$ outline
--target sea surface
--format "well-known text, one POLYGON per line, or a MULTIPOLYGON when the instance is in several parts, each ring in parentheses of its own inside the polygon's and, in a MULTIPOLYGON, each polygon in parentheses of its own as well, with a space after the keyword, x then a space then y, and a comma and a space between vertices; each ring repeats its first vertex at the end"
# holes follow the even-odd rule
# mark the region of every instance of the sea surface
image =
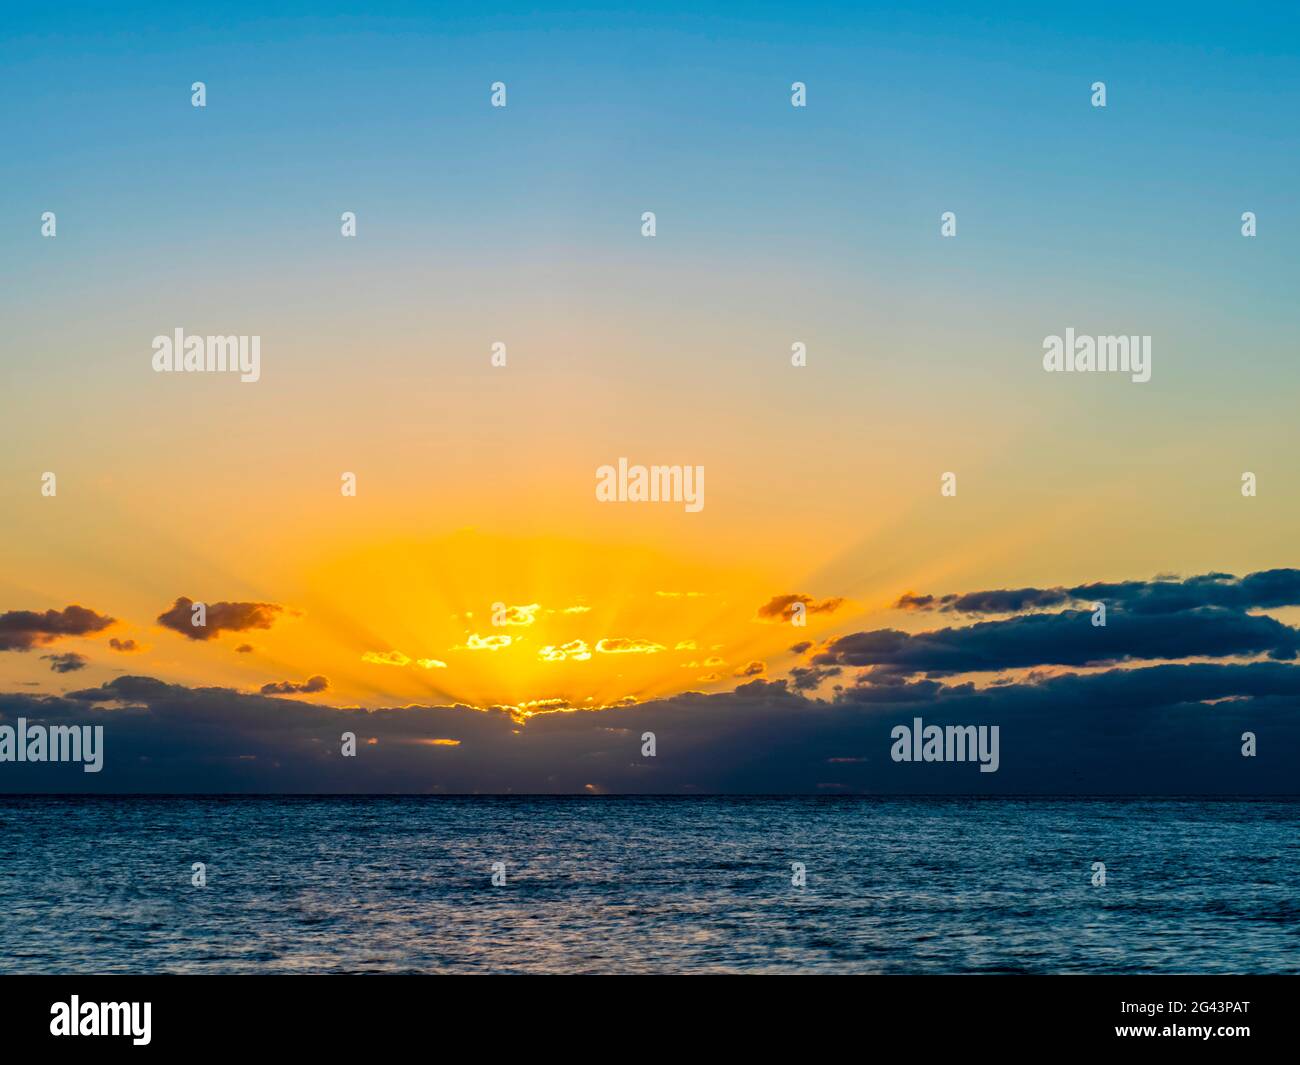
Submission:
POLYGON ((9 973, 660 972, 1055 973, 1300 972, 1300 800, 737 798, 0 798, 0 971, 9 973), (1106 885, 1093 887, 1093 862, 1105 862, 1106 885), (194 862, 206 865, 206 887, 192 885, 194 862), (792 863, 803 863, 807 884, 794 887, 792 863), (504 863, 505 884, 493 886, 493 864, 504 863))

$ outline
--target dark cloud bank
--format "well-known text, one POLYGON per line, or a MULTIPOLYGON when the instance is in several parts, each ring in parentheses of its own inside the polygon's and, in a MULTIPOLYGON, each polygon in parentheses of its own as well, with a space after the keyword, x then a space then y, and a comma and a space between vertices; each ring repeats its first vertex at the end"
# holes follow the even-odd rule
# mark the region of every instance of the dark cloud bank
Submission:
POLYGON ((103 772, 87 775, 74 765, 0 764, 0 791, 582 793, 591 791, 637 793, 806 793, 1293 794, 1300 757, 1300 668, 1272 661, 1248 664, 1161 665, 977 688, 923 680, 857 685, 826 701, 807 698, 782 682, 753 681, 723 695, 690 694, 625 708, 542 715, 521 726, 507 711, 457 707, 409 707, 368 711, 346 710, 221 689, 191 689, 141 677, 123 677, 97 688, 52 698, 19 693, 0 696, 0 717, 9 725, 19 716, 45 723, 104 723, 103 772), (896 763, 890 760, 890 728, 918 716, 928 724, 997 724, 1000 728, 1000 770, 982 775, 975 763, 896 763), (358 737, 356 758, 340 756, 340 736, 349 730, 358 737), (641 734, 656 733, 657 758, 641 758, 641 734), (1241 756, 1242 732, 1257 733, 1258 756, 1241 756))
POLYGON ((895 604, 899 609, 977 614, 1002 614, 1098 602, 1120 606, 1136 613, 1164 614, 1204 607, 1220 607, 1234 610, 1267 609, 1300 604, 1300 569, 1284 568, 1253 573, 1241 578, 1225 573, 1213 573, 1181 579, 1173 577, 1146 581, 1098 582, 1071 587, 1005 589, 939 596, 906 594, 895 604))
MULTIPOLYGON (((88 775, 77 765, 0 763, 0 791, 387 793, 513 793, 1252 794, 1300 794, 1300 630, 1252 611, 1300 602, 1300 570, 1275 570, 1239 578, 1224 575, 1049 589, 1001 590, 940 597, 905 596, 915 610, 996 614, 1012 609, 1033 612, 914 634, 885 628, 792 647, 803 658, 786 679, 750 681, 725 694, 690 694, 606 710, 542 714, 522 723, 507 709, 413 706, 366 711, 317 705, 277 696, 328 690, 325 677, 268 683, 259 695, 218 688, 194 689, 132 675, 61 696, 0 693, 0 723, 104 724, 104 770, 88 775), (919 718, 927 725, 999 727, 999 771, 981 774, 977 762, 893 762, 891 729, 919 718), (343 732, 357 735, 357 757, 340 756, 343 732), (655 732, 657 757, 641 756, 644 732, 655 732), (1107 603, 1107 625, 1093 626, 1090 606, 1107 603), (1255 757, 1241 754, 1245 731, 1256 736, 1255 757)), ((110 618, 61 614, 6 614, 17 650, 41 644, 66 628, 94 628, 110 618)), ((265 627, 271 616, 243 611, 226 626, 265 627)))

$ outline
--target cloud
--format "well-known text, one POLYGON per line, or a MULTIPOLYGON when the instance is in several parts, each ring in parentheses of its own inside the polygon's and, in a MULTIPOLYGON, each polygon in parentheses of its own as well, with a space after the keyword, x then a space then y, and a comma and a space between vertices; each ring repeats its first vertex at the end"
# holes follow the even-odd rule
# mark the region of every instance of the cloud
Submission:
POLYGON ((52 663, 50 668, 54 673, 68 673, 82 670, 87 666, 88 660, 85 656, 74 652, 68 652, 40 656, 44 660, 48 660, 52 663))
POLYGON ((959 595, 948 595, 941 597, 904 595, 895 606, 901 609, 928 610, 936 608, 944 612, 1001 614, 1066 605, 1078 601, 1070 592, 1062 588, 1049 589, 1023 588, 1022 589, 981 591, 959 595))
POLYGON ((980 614, 1000 614, 1100 602, 1135 613, 1165 614, 1210 607, 1242 611, 1300 605, 1300 569, 1282 568, 1252 573, 1240 578, 1224 573, 1211 573, 1182 579, 1173 577, 1117 582, 1096 582, 1066 587, 989 590, 943 596, 904 594, 894 605, 901 610, 980 614))
POLYGON ((895 609, 926 611, 934 608, 941 602, 932 595, 918 595, 911 592, 903 594, 894 605, 895 609))
POLYGON ((537 603, 520 606, 507 606, 503 604, 493 604, 494 624, 510 626, 531 626, 536 620, 536 614, 540 607, 537 603))
POLYGON ((477 634, 471 634, 464 645, 460 645, 452 648, 454 650, 463 650, 476 651, 483 650, 496 651, 511 645, 513 638, 509 635, 491 635, 484 637, 477 634))
POLYGON ((843 673, 840 667, 819 668, 798 666, 790 669, 790 682, 797 690, 806 691, 816 690, 827 679, 838 677, 843 673))
POLYGON ((1132 613, 1165 614, 1210 606, 1241 611, 1300 605, 1300 569, 1274 569, 1252 573, 1242 578, 1222 573, 1214 573, 1178 580, 1133 581, 1114 583, 1099 582, 1071 588, 1071 594, 1085 602, 1099 601, 1121 604, 1132 613))
POLYGON ((28 651, 35 647, 47 646, 62 638, 88 636, 99 632, 115 623, 115 619, 79 605, 69 605, 60 611, 48 610, 42 613, 33 611, 10 611, 0 614, 0 651, 28 651))
POLYGON ((1280 660, 1293 659, 1300 644, 1300 632, 1272 618, 1206 606, 1169 615, 1110 612, 1105 626, 1094 626, 1088 611, 1066 611, 1054 614, 1028 614, 1007 619, 913 634, 887 628, 840 636, 811 651, 810 665, 819 666, 875 667, 884 672, 936 674, 993 671, 1049 665, 1078 666, 1139 660, 1267 655, 1280 660))
POLYGON ((306 693, 318 693, 327 690, 329 686, 329 680, 323 675, 314 675, 304 682, 300 683, 289 681, 273 682, 263 685, 260 690, 263 695, 291 694, 306 693))
POLYGON ((556 662, 569 660, 578 661, 586 661, 591 659, 592 654, 584 640, 573 640, 560 645, 549 645, 539 650, 539 656, 543 661, 556 662))
POLYGON ((607 654, 653 654, 666 650, 665 646, 649 640, 630 638, 607 638, 599 640, 595 649, 598 653, 607 654))
POLYGON ((752 661, 747 664, 738 668, 734 671, 733 675, 737 677, 753 677, 760 676, 766 673, 766 663, 759 661, 752 661))
POLYGON ((0 780, 3 791, 406 793, 582 793, 588 784, 608 793, 816 793, 827 782, 844 791, 889 794, 1287 794, 1294 791, 1294 766, 1300 763, 1300 666, 1281 662, 1168 664, 1056 675, 983 688, 901 678, 849 687, 828 700, 810 698, 780 681, 751 680, 729 692, 685 694, 611 709, 544 713, 522 720, 507 708, 409 706, 362 710, 213 688, 189 688, 146 677, 124 677, 64 696, 1 693, 0 721, 74 725, 92 718, 105 723, 105 765, 98 775, 59 765, 9 765, 0 780), (892 762, 890 729, 918 718, 935 725, 999 725, 1000 771, 983 775, 973 764, 892 762), (355 732, 365 757, 342 759, 339 744, 343 731, 355 732), (657 734, 658 757, 640 757, 640 736, 647 730, 657 734), (1240 736, 1248 730, 1259 735, 1258 757, 1242 757, 1240 736))
POLYGON ((386 651, 386 652, 369 651, 362 653, 361 661, 371 664, 384 665, 403 667, 407 665, 412 661, 410 657, 397 650, 386 651))
POLYGON ((426 670, 437 669, 444 669, 448 668, 447 663, 433 658, 423 658, 416 660, 416 665, 426 670))
POLYGON ((134 639, 126 639, 110 638, 108 644, 110 648, 121 653, 138 653, 143 652, 146 648, 134 639))
POLYGON ((161 625, 193 640, 208 640, 218 638, 222 632, 242 632, 251 629, 270 629, 285 608, 277 604, 256 602, 218 602, 205 604, 205 625, 193 624, 195 601, 183 596, 177 598, 171 608, 158 616, 156 620, 161 625))
POLYGON ((792 593, 774 597, 758 609, 757 618, 764 620, 788 620, 792 617, 795 604, 801 604, 807 614, 831 614, 846 601, 842 598, 831 598, 819 602, 806 594, 792 593))

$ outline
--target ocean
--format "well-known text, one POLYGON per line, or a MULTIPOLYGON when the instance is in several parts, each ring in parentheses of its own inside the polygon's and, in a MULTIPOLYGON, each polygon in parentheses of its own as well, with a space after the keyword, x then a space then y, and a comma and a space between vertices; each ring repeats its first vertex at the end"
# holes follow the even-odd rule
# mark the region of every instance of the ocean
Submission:
POLYGON ((915 798, 397 797, 0 797, 0 971, 8 973, 711 973, 1300 973, 1300 800, 915 798))

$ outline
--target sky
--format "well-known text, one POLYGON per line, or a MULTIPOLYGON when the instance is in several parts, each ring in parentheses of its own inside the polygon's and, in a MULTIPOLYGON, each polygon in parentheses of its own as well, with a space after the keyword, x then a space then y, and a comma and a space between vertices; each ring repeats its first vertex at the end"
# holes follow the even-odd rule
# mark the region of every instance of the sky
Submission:
POLYGON ((977 14, 959 5, 771 5, 351 5, 140 5, 42 7, 6 15, 0 51, 0 718, 108 723, 105 771, 0 764, 0 790, 621 791, 1284 791, 1300 764, 1293 634, 1300 619, 1295 329, 1300 20, 1288 6, 1004 4, 977 14), (892 762, 889 729, 915 718, 1003 726, 1001 769, 892 762), (1151 336, 1152 378, 1043 372, 1043 338, 1066 333, 1151 336), (261 378, 153 371, 153 338, 186 334, 260 336, 261 378), (597 469, 620 461, 704 468, 705 505, 598 501, 597 469), (345 763, 337 750, 343 721, 357 722, 363 752, 345 763), (1240 735, 1260 733, 1258 757, 1242 758, 1240 735), (639 753, 648 728, 662 741, 653 760, 639 753))

